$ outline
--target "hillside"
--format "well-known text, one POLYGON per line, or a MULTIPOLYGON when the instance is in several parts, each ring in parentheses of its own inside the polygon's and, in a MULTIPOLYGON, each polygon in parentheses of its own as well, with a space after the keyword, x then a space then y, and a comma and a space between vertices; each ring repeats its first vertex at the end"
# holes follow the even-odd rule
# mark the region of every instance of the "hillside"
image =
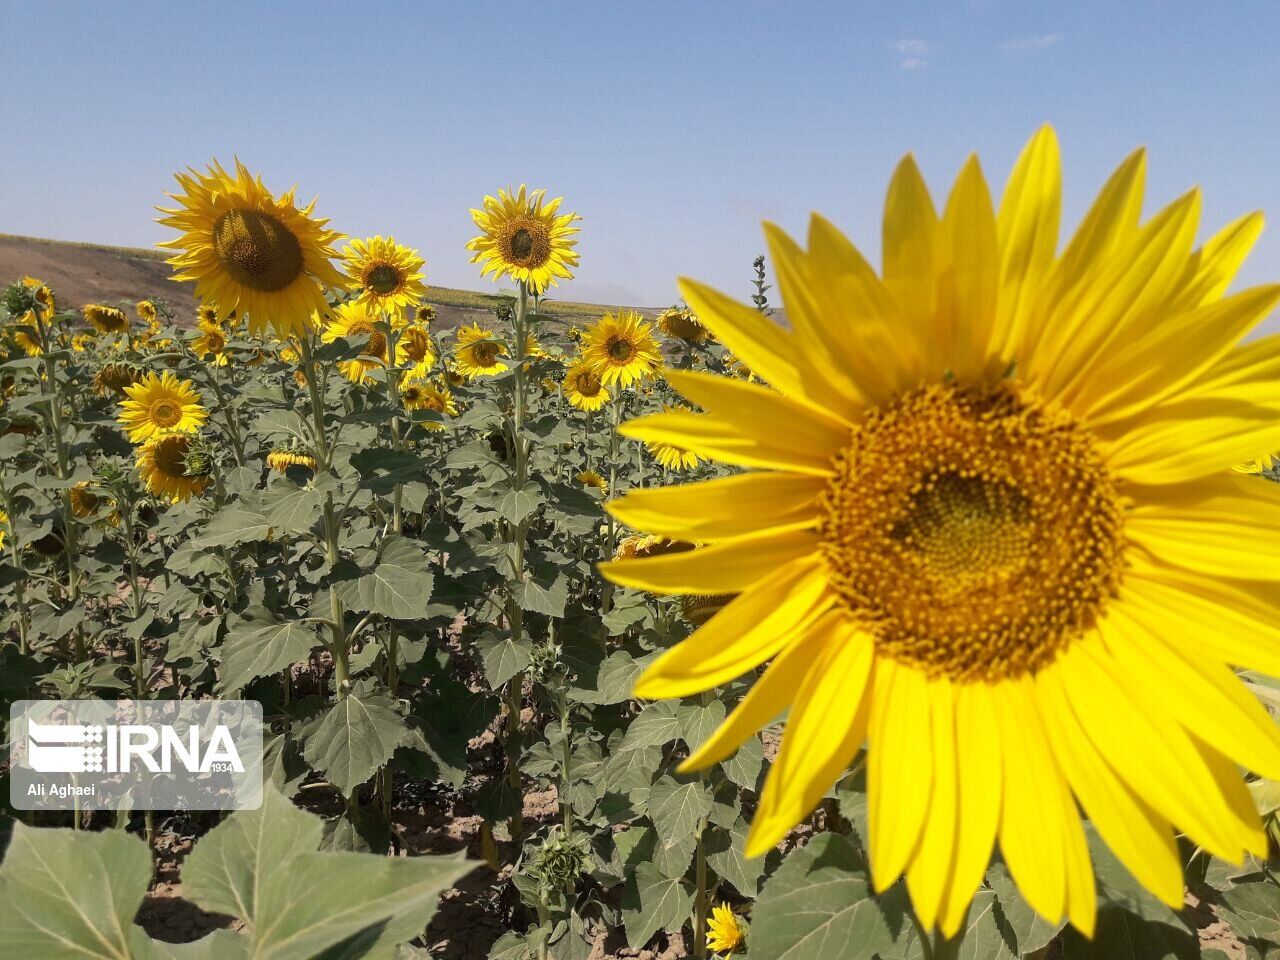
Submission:
MULTIPOLYGON (((57 294, 60 307, 73 309, 94 301, 109 304, 155 297, 169 302, 181 324, 194 316, 193 284, 180 284, 170 281, 171 270, 162 251, 0 234, 0 283, 9 283, 24 275, 34 276, 49 284, 57 294)), ((472 291, 432 286, 428 288, 428 300, 437 307, 440 326, 450 327, 491 316, 495 296, 472 291)), ((590 320, 617 306, 546 300, 543 312, 567 319, 590 320)), ((649 315, 654 310, 636 307, 649 315)))

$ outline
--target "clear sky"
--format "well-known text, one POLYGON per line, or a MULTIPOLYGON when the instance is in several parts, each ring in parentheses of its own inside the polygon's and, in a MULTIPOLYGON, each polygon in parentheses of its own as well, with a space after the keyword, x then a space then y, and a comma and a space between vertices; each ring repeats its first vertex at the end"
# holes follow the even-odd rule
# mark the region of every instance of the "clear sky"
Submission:
POLYGON ((349 236, 391 233, 427 257, 429 283, 482 289, 463 244, 474 234, 467 209, 507 182, 545 186, 583 216, 579 278, 562 288, 564 298, 662 305, 676 299, 675 276, 688 274, 746 296, 752 257, 763 250, 760 219, 802 232, 810 210, 821 210, 877 257, 881 201, 894 163, 913 150, 940 201, 968 151, 978 151, 997 196, 1020 145, 1045 120, 1057 126, 1064 153, 1067 222, 1073 225, 1112 167, 1138 144, 1150 147, 1148 210, 1199 183, 1205 190, 1203 233, 1250 209, 1263 209, 1273 220, 1242 276, 1250 282, 1280 278, 1280 5, 1270 2, 967 3, 559 2, 95 2, 0 0, 0 231, 65 239, 148 246, 168 234, 150 219, 175 169, 237 154, 277 190, 293 185, 349 236))

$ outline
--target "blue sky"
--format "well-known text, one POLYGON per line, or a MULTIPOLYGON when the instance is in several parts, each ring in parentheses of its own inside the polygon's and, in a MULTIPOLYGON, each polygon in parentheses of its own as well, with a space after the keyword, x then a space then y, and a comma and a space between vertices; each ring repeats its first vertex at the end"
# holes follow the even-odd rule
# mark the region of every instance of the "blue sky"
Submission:
POLYGON ((881 203, 891 170, 902 153, 913 150, 939 199, 968 152, 977 150, 997 194, 1022 142, 1045 120, 1057 126, 1064 153, 1067 223, 1073 225, 1108 172, 1136 145, 1150 147, 1148 209, 1199 183, 1205 190, 1205 232, 1248 210, 1263 209, 1274 220, 1242 276, 1250 282, 1280 278, 1280 73, 1273 40, 1280 32, 1280 4, 1177 2, 1083 3, 972 2, 895 4, 718 2, 644 3, 147 2, 107 3, 6 0, 0 5, 0 104, 6 135, 0 158, 0 232, 146 246, 168 235, 150 219, 175 169, 237 154, 278 190, 293 184, 340 230, 352 236, 392 233, 428 258, 428 282, 483 289, 463 244, 474 234, 467 209, 507 182, 545 186, 583 216, 579 278, 562 289, 564 298, 663 304, 676 298, 675 277, 686 273, 746 296, 751 259, 764 249, 758 223, 765 218, 802 233, 810 210, 822 210, 876 257, 881 203))

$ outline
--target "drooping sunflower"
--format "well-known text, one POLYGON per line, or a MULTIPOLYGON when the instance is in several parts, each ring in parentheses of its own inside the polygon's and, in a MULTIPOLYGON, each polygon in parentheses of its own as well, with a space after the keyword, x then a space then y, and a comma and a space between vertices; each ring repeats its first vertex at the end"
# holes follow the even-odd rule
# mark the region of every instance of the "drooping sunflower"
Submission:
POLYGON ((398 336, 396 350, 397 364, 402 367, 408 367, 405 374, 408 379, 424 379, 428 377, 436 361, 436 356, 428 330, 422 326, 413 323, 401 330, 398 336))
POLYGON ((197 295, 208 307, 216 304, 219 317, 247 314, 251 333, 260 336, 269 324, 279 338, 304 331, 312 311, 328 312, 324 287, 345 288, 348 280, 329 262, 342 235, 326 228, 327 220, 312 217, 315 201, 303 208, 296 207, 293 188, 278 198, 237 159, 233 176, 215 160, 205 172, 193 170, 175 175, 183 192, 169 195, 180 205, 175 208, 157 208, 166 215, 157 221, 182 232, 181 237, 158 245, 178 252, 167 261, 177 270, 173 280, 195 282, 197 295))
POLYGON ((343 267, 348 275, 352 288, 359 291, 359 299, 375 313, 401 313, 419 301, 426 293, 422 270, 426 263, 416 250, 398 244, 393 237, 376 236, 362 240, 352 240, 342 253, 343 267))
POLYGON ((94 393, 100 396, 125 396, 126 389, 141 380, 142 372, 137 368, 127 363, 112 361, 104 365, 95 375, 92 381, 92 386, 94 393))
POLYGON ((491 275, 495 281, 506 275, 541 292, 557 284, 557 278, 572 279, 571 268, 578 266, 579 256, 573 249, 578 241, 571 239, 580 229, 572 225, 581 218, 572 213, 558 214, 563 198, 556 198, 544 204, 545 188, 527 192, 523 183, 516 193, 501 189, 497 198, 490 196, 484 198, 482 210, 472 209, 471 214, 482 235, 468 242, 467 249, 475 252, 471 262, 482 264, 481 276, 491 275))
POLYGON ((24 352, 29 357, 38 357, 43 355, 44 351, 38 338, 24 330, 18 330, 13 333, 14 341, 24 352))
POLYGON ((706 936, 707 948, 713 952, 722 953, 727 957, 743 944, 745 937, 737 917, 727 904, 720 903, 713 908, 711 917, 707 919, 707 931, 706 936))
POLYGON ((496 338, 494 332, 476 324, 460 327, 457 333, 454 355, 457 370, 468 379, 498 374, 510 368, 498 358, 507 355, 506 345, 496 338))
POLYGON ((575 479, 585 487, 597 489, 607 494, 608 490, 608 481, 598 472, 594 470, 583 470, 576 474, 575 479))
POLYGON ((586 411, 593 411, 602 408, 610 399, 610 393, 593 367, 583 361, 579 360, 570 365, 566 371, 563 386, 565 397, 573 407, 586 411))
POLYGON ((317 463, 314 457, 302 451, 287 449, 274 449, 268 453, 266 460, 268 467, 276 473, 285 474, 289 468, 294 467, 312 471, 316 469, 317 463))
POLYGON ((682 340, 691 344, 704 344, 710 339, 710 334, 706 327, 702 325, 692 311, 686 307, 673 307, 663 310, 657 319, 657 326, 661 333, 670 338, 682 340))
POLYGON ((693 770, 726 757, 761 726, 789 707, 781 750, 769 774, 745 849, 750 857, 768 850, 810 811, 866 743, 870 849, 874 887, 882 891, 903 874, 919 919, 949 935, 959 929, 996 843, 1028 903, 1041 915, 1093 931, 1097 896, 1077 804, 1141 884, 1173 908, 1184 893, 1175 831, 1230 862, 1267 847, 1239 768, 1280 776, 1280 733, 1231 666, 1280 674, 1277 540, 1258 531, 1280 531, 1280 487, 1230 473, 1230 466, 1280 443, 1280 337, 1240 342, 1280 299, 1280 286, 1224 293, 1262 226, 1260 215, 1245 216, 1194 250, 1201 197, 1195 190, 1141 223, 1145 157, 1138 151, 1118 168, 1063 251, 1057 252, 1062 189, 1057 140, 1046 127, 1023 150, 997 210, 975 158, 966 163, 940 216, 911 157, 901 162, 887 194, 881 275, 822 217, 812 219, 806 251, 774 227, 765 228, 791 330, 694 281, 681 288, 704 324, 770 386, 693 373, 671 373, 671 384, 706 411, 653 414, 623 428, 636 439, 674 443, 749 472, 686 486, 632 491, 611 506, 632 527, 705 544, 686 554, 604 564, 605 575, 621 584, 662 593, 742 595, 647 670, 635 688, 642 697, 683 697, 770 664, 732 716, 684 764, 693 770))
POLYGON ((87 323, 100 333, 107 334, 118 334, 126 332, 129 328, 129 319, 123 311, 117 308, 100 304, 87 304, 82 309, 82 313, 87 323))
POLYGON ((207 412, 201 403, 201 398, 190 380, 180 380, 169 370, 161 374, 147 373, 137 382, 123 388, 127 398, 119 404, 121 411, 119 420, 132 443, 142 443, 152 438, 171 433, 195 433, 207 419, 207 412))
MULTIPOLYGON (((401 399, 405 408, 412 411, 432 411, 452 417, 457 416, 458 409, 451 391, 443 384, 411 381, 401 385, 401 399)), ((439 431, 445 429, 444 424, 434 421, 422 420, 417 424, 428 431, 439 431)))
POLYGON ((592 367, 606 386, 625 387, 652 375, 662 364, 659 345, 653 336, 651 324, 634 311, 624 310, 617 314, 607 313, 582 335, 582 360, 592 367))
POLYGON ((148 492, 157 497, 173 503, 179 503, 201 493, 209 483, 209 477, 191 470, 189 459, 194 443, 193 435, 185 433, 170 433, 157 436, 136 448, 136 466, 148 492))
POLYGON ((135 305, 135 310, 136 314, 141 321, 150 325, 156 322, 159 316, 159 312, 154 302, 150 300, 140 300, 135 305))
POLYGON ((121 518, 113 498, 102 496, 94 492, 90 481, 79 481, 68 490, 73 515, 79 519, 97 518, 104 505, 108 508, 108 512, 102 519, 112 527, 120 525, 121 518))
POLYGON ((226 366, 230 361, 230 357, 226 350, 227 343, 225 334, 220 327, 202 328, 202 335, 192 342, 192 349, 197 357, 215 366, 226 366))
MULTIPOLYGON (((645 448, 664 469, 675 471, 691 470, 697 467, 703 458, 696 452, 686 447, 658 440, 649 440, 644 443, 645 448)), ((664 404, 664 412, 668 413, 677 412, 677 408, 664 404)))
POLYGON ((41 280, 30 276, 23 276, 20 280, 20 286, 30 293, 31 300, 34 304, 34 310, 40 315, 36 317, 30 309, 17 322, 35 326, 37 319, 48 323, 56 312, 56 298, 51 288, 41 280))
MULTIPOLYGON (((373 310, 364 302, 357 300, 341 304, 333 311, 321 334, 322 342, 330 343, 342 337, 367 338, 360 346, 361 354, 354 359, 343 361, 338 366, 351 382, 362 382, 370 379, 370 372, 384 366, 388 361, 388 344, 386 332, 378 325, 384 322, 380 314, 373 310)), ((392 326, 403 323, 403 319, 396 315, 391 315, 390 320, 392 326)))
POLYGON ((71 337, 70 346, 74 352, 82 353, 87 352, 92 349, 97 341, 93 333, 87 331, 76 334, 71 337))

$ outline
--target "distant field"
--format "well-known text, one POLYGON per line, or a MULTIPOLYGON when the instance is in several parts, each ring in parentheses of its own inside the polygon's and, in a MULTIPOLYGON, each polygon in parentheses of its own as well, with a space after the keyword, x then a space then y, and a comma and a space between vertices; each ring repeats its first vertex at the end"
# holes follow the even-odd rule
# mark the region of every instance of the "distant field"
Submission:
MULTIPOLYGON (((75 308, 87 303, 158 298, 168 302, 181 320, 193 316, 196 307, 190 284, 172 283, 164 251, 81 242, 70 242, 0 233, 0 282, 8 283, 22 275, 33 275, 53 286, 61 306, 75 308)), ((446 287, 428 286, 428 300, 437 307, 442 326, 452 326, 487 316, 500 298, 495 295, 446 287)), ((551 300, 544 302, 543 312, 559 318, 589 320, 619 306, 551 300)), ((632 307, 648 314, 653 309, 632 307)))

